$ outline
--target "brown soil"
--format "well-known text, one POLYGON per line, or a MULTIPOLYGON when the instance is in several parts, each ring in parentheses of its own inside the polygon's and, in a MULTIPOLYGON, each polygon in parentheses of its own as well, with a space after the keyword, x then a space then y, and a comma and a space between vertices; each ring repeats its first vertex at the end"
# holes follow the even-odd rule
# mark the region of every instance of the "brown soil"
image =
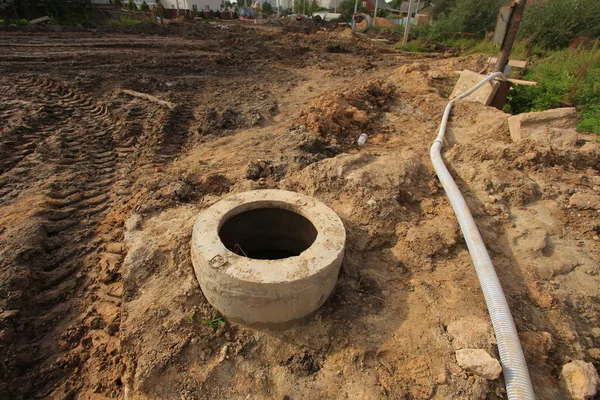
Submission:
MULTIPOLYGON (((456 79, 453 70, 476 69, 486 61, 481 57, 452 58, 436 55, 423 59, 394 53, 391 46, 376 45, 345 30, 306 34, 282 33, 283 27, 232 27, 225 31, 208 24, 186 24, 163 31, 144 26, 142 32, 96 30, 89 32, 0 32, 0 259, 0 398, 254 399, 504 398, 504 381, 487 381, 460 370, 453 353, 460 347, 479 347, 498 357, 484 300, 467 250, 451 208, 431 166, 428 153, 447 100, 443 96, 456 79), (341 215, 348 233, 347 251, 335 292, 322 308, 304 320, 278 329, 254 329, 222 319, 203 297, 193 274, 188 247, 195 214, 229 194, 259 188, 282 188, 317 197, 341 215), (177 105, 174 109, 122 93, 120 89, 140 91, 177 105), (369 135, 366 145, 358 149, 354 142, 363 131, 369 135)), ((511 143, 505 113, 476 104, 458 103, 451 119, 445 156, 486 241, 522 337, 538 399, 564 398, 558 381, 561 366, 572 359, 600 362, 599 190, 600 152, 598 144, 583 138, 570 148, 526 141, 511 143)))

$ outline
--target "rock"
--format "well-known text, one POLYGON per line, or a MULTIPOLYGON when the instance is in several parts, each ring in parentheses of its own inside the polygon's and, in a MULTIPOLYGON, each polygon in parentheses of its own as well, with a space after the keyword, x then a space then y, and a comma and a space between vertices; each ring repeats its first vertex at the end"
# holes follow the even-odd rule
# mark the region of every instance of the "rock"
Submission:
MULTIPOLYGON (((468 70, 463 70, 458 81, 455 86, 450 98, 450 100, 460 95, 470 89, 486 77, 486 75, 482 75, 468 70)), ((488 106, 491 103, 499 87, 499 82, 492 80, 465 98, 468 101, 478 102, 488 106)))
POLYGON ((453 344, 455 349, 476 348, 489 349, 490 345, 496 341, 492 333, 491 326, 488 322, 482 319, 474 317, 468 317, 450 323, 447 327, 448 334, 453 338, 453 344))
POLYGON ((589 348, 588 351, 588 355, 594 359, 598 361, 600 361, 600 348, 589 348))
POLYGON ((525 352, 533 359, 541 361, 545 361, 548 359, 548 355, 553 345, 553 340, 551 334, 547 332, 525 332, 519 335, 525 352))
POLYGON ((143 220, 142 221, 142 216, 138 214, 132 214, 127 220, 125 223, 125 231, 128 232, 136 231, 140 229, 141 229, 142 224, 143 220))
POLYGON ((498 378, 502 372, 502 368, 499 361, 489 355, 485 350, 479 349, 460 349, 455 352, 458 365, 465 370, 489 380, 494 380, 498 378))
POLYGON ((575 108, 571 107, 567 107, 538 112, 525 113, 509 117, 508 120, 511 137, 515 142, 525 138, 532 138, 539 141, 545 139, 550 140, 553 138, 556 140, 572 140, 574 131, 576 139, 576 128, 577 116, 575 108))
POLYGON ((585 362, 581 360, 577 360, 564 365, 562 369, 561 378, 562 382, 574 400, 593 399, 600 388, 600 378, 593 364, 585 362))
POLYGON ((571 196, 569 200, 569 204, 574 207, 580 209, 587 209, 600 210, 600 195, 592 193, 588 193, 578 192, 571 196))

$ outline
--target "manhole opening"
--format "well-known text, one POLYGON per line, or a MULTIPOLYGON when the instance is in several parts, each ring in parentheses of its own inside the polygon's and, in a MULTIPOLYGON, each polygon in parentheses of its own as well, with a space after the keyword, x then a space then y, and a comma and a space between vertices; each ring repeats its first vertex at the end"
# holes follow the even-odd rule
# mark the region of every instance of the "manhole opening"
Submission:
POLYGON ((274 260, 297 256, 310 247, 317 237, 317 230, 311 222, 301 215, 288 210, 276 208, 259 208, 238 214, 223 223, 219 231, 219 235, 223 244, 231 251, 241 256, 256 259, 274 260))

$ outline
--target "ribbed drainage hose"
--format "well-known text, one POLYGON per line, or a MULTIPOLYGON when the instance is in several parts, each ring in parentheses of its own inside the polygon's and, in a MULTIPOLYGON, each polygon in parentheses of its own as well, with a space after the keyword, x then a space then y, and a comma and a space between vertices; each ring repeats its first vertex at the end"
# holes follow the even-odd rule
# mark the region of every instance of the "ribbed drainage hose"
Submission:
POLYGON ((431 147, 430 156, 435 170, 441 182, 455 212, 475 267, 491 319, 497 342, 506 385, 507 395, 509 400, 536 399, 533 390, 525 359, 511 313, 493 265, 471 213, 460 191, 445 165, 440 152, 442 147, 449 115, 454 102, 466 97, 491 80, 497 77, 503 77, 503 73, 497 72, 490 75, 472 88, 449 102, 444 112, 438 136, 431 147))

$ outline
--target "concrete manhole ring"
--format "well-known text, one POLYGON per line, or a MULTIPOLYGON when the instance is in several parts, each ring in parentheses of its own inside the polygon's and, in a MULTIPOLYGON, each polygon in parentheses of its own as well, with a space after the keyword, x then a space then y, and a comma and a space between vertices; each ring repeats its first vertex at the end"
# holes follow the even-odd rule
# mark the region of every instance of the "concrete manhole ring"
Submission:
POLYGON ((192 235, 191 252, 195 273, 205 296, 211 304, 225 316, 251 324, 281 323, 304 317, 320 307, 331 293, 335 285, 343 258, 346 234, 342 221, 332 209, 313 198, 293 192, 278 190, 257 190, 233 195, 218 202, 200 213, 195 223, 192 235))

